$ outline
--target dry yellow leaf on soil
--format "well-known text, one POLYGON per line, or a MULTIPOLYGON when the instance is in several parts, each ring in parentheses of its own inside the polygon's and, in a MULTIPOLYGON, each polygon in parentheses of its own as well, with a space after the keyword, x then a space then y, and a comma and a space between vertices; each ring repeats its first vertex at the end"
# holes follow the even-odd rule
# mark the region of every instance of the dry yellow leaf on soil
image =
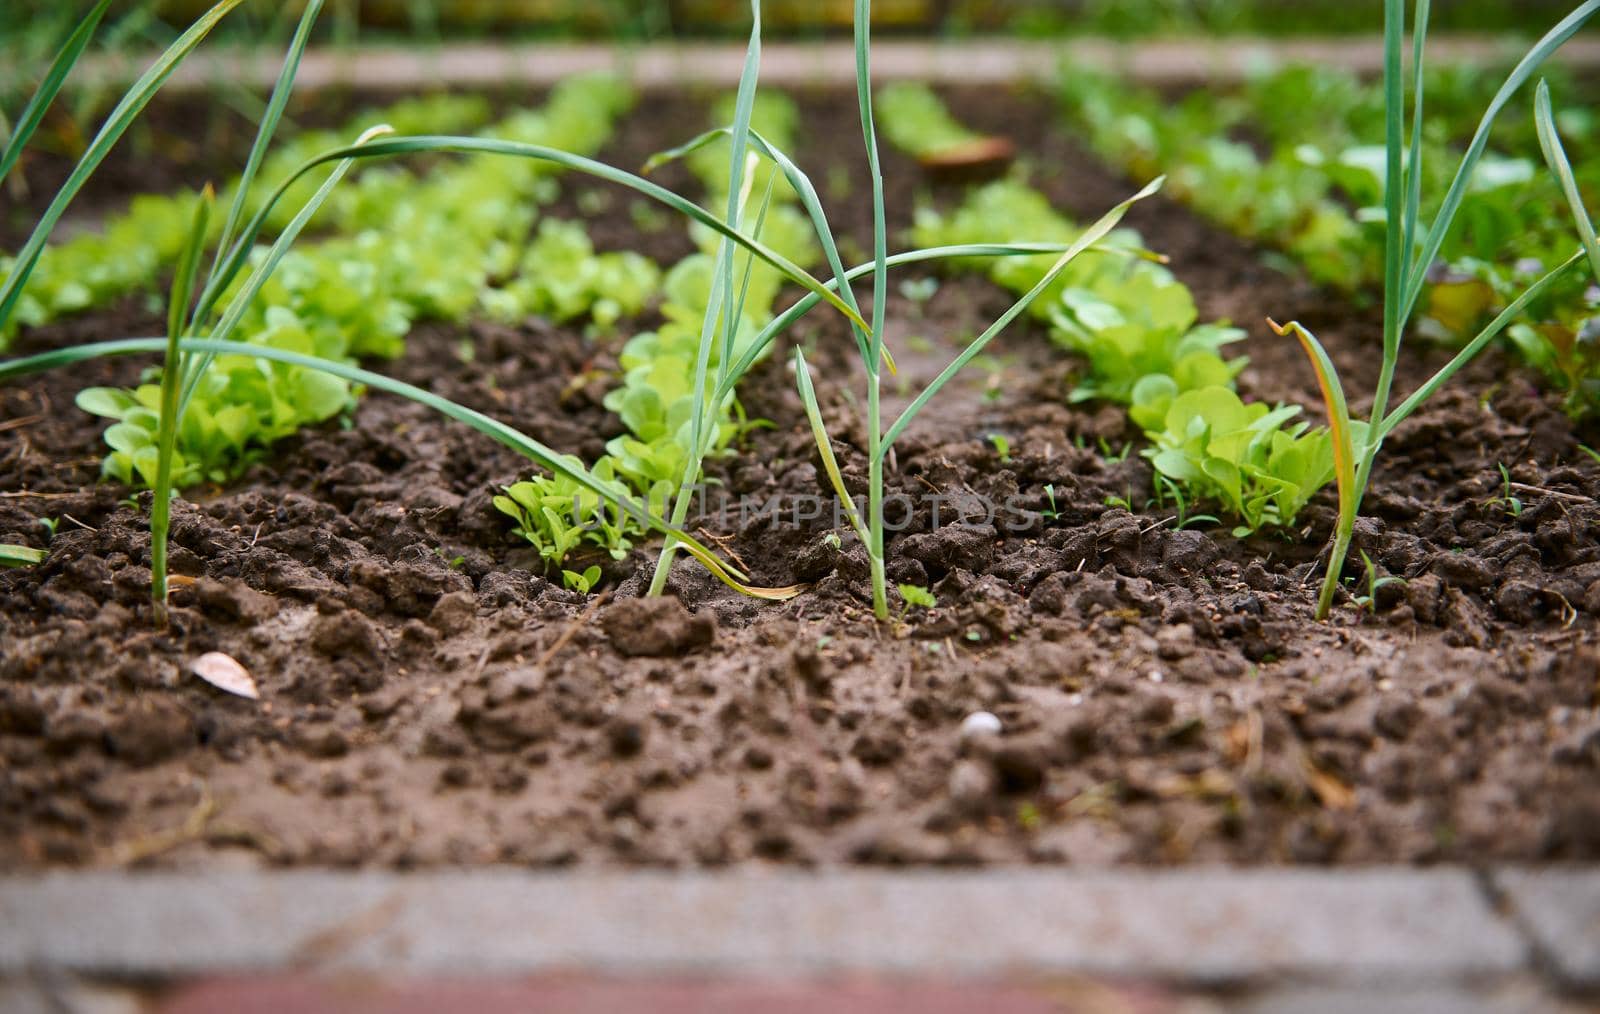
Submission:
POLYGON ((208 652, 191 663, 191 670, 204 681, 225 692, 254 700, 260 699, 257 687, 248 671, 236 660, 223 652, 208 652))

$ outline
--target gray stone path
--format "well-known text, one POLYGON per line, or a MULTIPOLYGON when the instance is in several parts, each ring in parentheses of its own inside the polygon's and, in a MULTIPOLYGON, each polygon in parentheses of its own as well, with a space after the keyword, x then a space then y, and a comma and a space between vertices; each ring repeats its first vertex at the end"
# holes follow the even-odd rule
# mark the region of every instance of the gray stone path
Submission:
POLYGON ((1221 997, 1246 1010, 1565 1010, 1600 996, 1600 870, 1476 872, 1461 869, 1080 871, 1029 868, 969 872, 785 871, 727 873, 454 871, 411 873, 364 872, 70 873, 0 878, 0 979, 18 991, 40 982, 181 982, 217 976, 349 973, 414 976, 522 977, 572 973, 605 978, 846 980, 862 976, 939 977, 959 982, 1046 981, 1077 978, 1153 984, 1168 997, 1221 997))
MULTIPOLYGON (((875 77, 980 85, 1026 80, 1051 82, 1064 62, 1075 66, 1124 71, 1150 83, 1237 78, 1256 68, 1290 62, 1311 62, 1369 73, 1381 69, 1382 49, 1376 39, 1245 39, 1149 41, 1125 45, 1100 39, 1036 42, 1005 40, 883 40, 872 47, 875 77)), ((416 89, 432 85, 477 86, 549 85, 571 74, 600 70, 618 71, 643 87, 736 83, 742 66, 743 46, 731 44, 665 43, 625 49, 600 44, 452 43, 438 48, 375 46, 347 50, 315 49, 305 54, 297 85, 305 90, 352 83, 371 88, 416 89)), ((837 84, 854 82, 853 50, 847 40, 812 44, 775 42, 763 46, 763 81, 774 85, 837 84)), ((222 81, 269 88, 280 70, 281 53, 264 50, 238 51, 223 47, 203 47, 179 67, 167 87, 177 90, 213 89, 222 81)), ((1508 37, 1430 37, 1430 57, 1440 60, 1517 59, 1528 44, 1508 37)), ((135 58, 120 54, 85 59, 73 72, 78 81, 129 82, 154 60, 154 53, 135 58)), ((1569 41, 1555 58, 1578 67, 1600 67, 1600 37, 1582 36, 1569 41)))

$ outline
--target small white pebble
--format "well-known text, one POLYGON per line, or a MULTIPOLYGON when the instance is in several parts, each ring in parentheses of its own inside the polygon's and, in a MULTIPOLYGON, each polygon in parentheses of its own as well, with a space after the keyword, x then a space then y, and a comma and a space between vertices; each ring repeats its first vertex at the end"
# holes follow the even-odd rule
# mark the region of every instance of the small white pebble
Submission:
POLYGON ((1072 693, 1067 699, 1067 703, 1072 706, 1080 705, 1083 702, 1084 698, 1082 693, 1072 693))
POLYGON ((1162 683, 1164 680, 1164 675, 1160 670, 1154 669, 1148 673, 1148 679, 1153 682, 1158 683, 1162 683))
POLYGON ((1393 686, 1393 681, 1387 678, 1384 678, 1377 681, 1376 686, 1379 691, 1389 691, 1393 686))
POLYGON ((960 728, 960 733, 963 739, 976 738, 980 736, 988 736, 999 735, 1002 730, 1002 723, 998 717, 988 711, 979 711, 970 714, 963 719, 960 728))

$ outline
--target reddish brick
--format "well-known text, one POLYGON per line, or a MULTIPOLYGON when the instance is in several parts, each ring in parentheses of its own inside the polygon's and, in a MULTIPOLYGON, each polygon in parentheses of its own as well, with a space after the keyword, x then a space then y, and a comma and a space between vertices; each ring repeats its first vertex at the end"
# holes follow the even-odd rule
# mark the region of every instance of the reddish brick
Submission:
POLYGON ((911 981, 879 978, 821 982, 742 980, 631 979, 615 980, 574 977, 496 980, 300 976, 221 978, 200 981, 174 988, 158 1007, 159 1014, 434 1014, 526 1014, 543 1011, 564 1014, 813 1014, 963 1014, 974 1011, 997 1014, 1155 1014, 1172 1009, 1169 1000, 1158 992, 1078 981, 1036 987, 1001 983, 911 981))

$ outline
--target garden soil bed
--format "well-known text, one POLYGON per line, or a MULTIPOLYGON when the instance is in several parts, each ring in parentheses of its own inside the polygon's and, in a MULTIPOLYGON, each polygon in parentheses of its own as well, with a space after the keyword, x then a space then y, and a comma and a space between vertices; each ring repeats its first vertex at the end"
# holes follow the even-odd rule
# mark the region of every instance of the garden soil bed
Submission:
MULTIPOLYGON (((932 586, 939 606, 892 625, 872 621, 861 548, 828 542, 829 520, 709 518, 704 531, 763 583, 811 585, 783 605, 741 599, 686 562, 675 570, 672 600, 637 600, 655 556, 648 546, 606 569, 609 599, 585 599, 540 576, 489 498, 526 471, 514 453, 410 403, 371 395, 351 419, 288 440, 232 487, 194 490, 175 513, 176 602, 170 629, 152 628, 145 518, 97 478, 101 427, 70 405, 82 385, 135 382, 140 364, 109 361, 0 390, 0 540, 45 544, 38 517, 62 519, 44 565, 0 574, 0 867, 563 865, 1481 862, 1600 859, 1600 725, 1595 716, 1600 650, 1600 471, 1554 398, 1509 360, 1493 354, 1393 436, 1377 474, 1359 546, 1407 584, 1385 586, 1371 615, 1346 602, 1330 624, 1313 622, 1316 559, 1332 524, 1330 489, 1292 531, 1239 541, 1212 527, 1175 531, 1171 511, 1146 504, 1152 479, 1120 410, 1065 404, 1074 366, 1035 324, 1019 324, 901 440, 889 484, 919 506, 889 547, 891 580, 932 586), (260 703, 222 695, 187 673, 187 662, 210 649, 232 653, 257 676, 260 703), (984 709, 1000 717, 1000 736, 962 739, 962 718, 984 709), (951 513, 1011 498, 1018 513, 949 525, 951 513), (1519 514, 1502 501, 1501 463, 1518 485, 1519 514), (943 526, 931 531, 930 491, 945 496, 943 526), (987 439, 1007 436, 1008 463, 987 439)), ((592 459, 621 425, 599 405, 618 342, 533 323, 417 328, 402 361, 381 367, 592 459)), ((1250 331, 1246 395, 1318 405, 1311 376, 1292 343, 1270 336, 1263 317, 1300 318, 1321 335, 1354 390, 1370 389, 1378 361, 1376 316, 1265 267, 1260 253, 1158 198, 1129 217, 1194 290, 1204 317, 1231 317, 1250 331)), ((750 416, 773 421, 713 470, 730 498, 826 496, 789 368, 775 357, 741 391, 750 416)), ((1131 188, 1081 153, 1042 99, 955 93, 952 104, 972 125, 1016 135, 1042 188, 1080 219, 1097 215, 1131 188)), ((950 276, 925 307, 893 295, 888 333, 910 383, 924 382, 1009 300, 975 276, 950 276)), ((849 335, 819 311, 802 329, 848 480, 864 475, 849 335)), ((625 120, 607 157, 627 165, 704 127, 704 101, 657 95, 625 120)), ((814 94, 803 101, 815 177, 854 163, 853 99, 814 94)), ((135 304, 24 334, 21 351, 154 330, 158 321, 135 304)), ((921 183, 904 158, 886 157, 893 219, 905 226, 921 183)), ((865 250, 870 210, 860 172, 833 213, 865 250)), ((614 197, 594 232, 605 247, 629 242, 627 201, 614 197)), ((644 240, 645 252, 668 261, 690 249, 677 228, 644 240)), ((1442 359, 1427 351, 1405 357, 1400 385, 1410 390, 1442 359)))

